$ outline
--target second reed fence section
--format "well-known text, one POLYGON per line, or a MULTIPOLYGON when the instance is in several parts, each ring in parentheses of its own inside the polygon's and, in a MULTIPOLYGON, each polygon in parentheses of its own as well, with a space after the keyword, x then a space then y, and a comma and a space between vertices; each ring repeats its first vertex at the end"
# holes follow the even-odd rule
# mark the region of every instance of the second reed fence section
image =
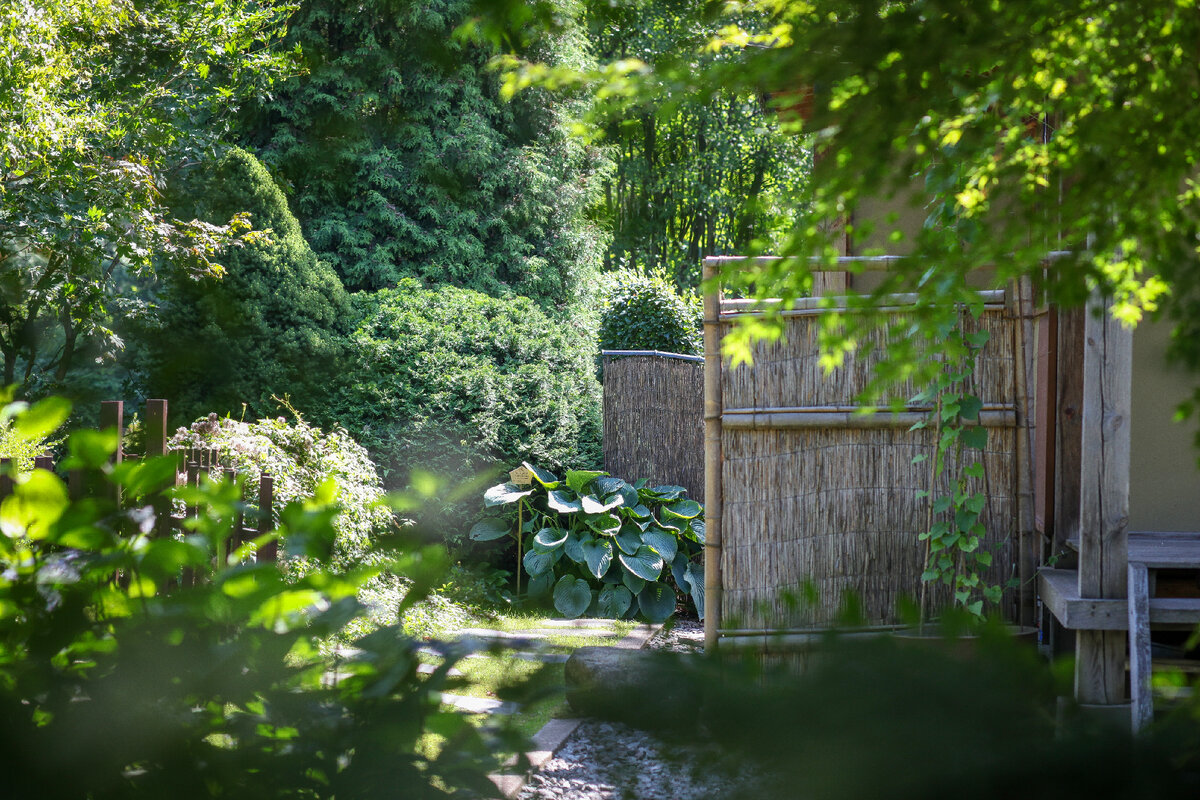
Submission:
MULTIPOLYGON (((831 623, 848 593, 857 598, 867 623, 886 624, 897 621, 897 600, 920 595, 925 549, 917 536, 928 527, 926 502, 918 493, 930 488, 930 462, 912 463, 917 455, 933 458, 934 430, 909 430, 929 409, 857 411, 856 399, 866 387, 880 356, 848 357, 844 365, 828 375, 820 364, 818 300, 804 299, 785 313, 785 333, 777 343, 760 343, 753 352, 753 364, 731 369, 714 344, 744 315, 758 313, 745 302, 709 296, 706 303, 706 371, 710 372, 706 396, 708 478, 709 598, 722 597, 719 608, 710 607, 708 624, 727 628, 790 628, 831 623), (803 597, 807 591, 809 602, 780 602, 786 592, 803 597)), ((986 475, 985 545, 994 555, 988 581, 1003 586, 1013 574, 1017 486, 1016 461, 1016 324, 1001 292, 988 293, 982 318, 970 324, 991 334, 975 370, 976 392, 985 403, 981 419, 989 434, 983 459, 986 475)), ((912 397, 918 387, 899 387, 898 396, 912 397)), ((899 298, 894 313, 902 317, 905 308, 899 298)))
POLYGON ((611 351, 603 351, 603 444, 605 468, 611 474, 630 480, 645 478, 653 483, 684 486, 692 498, 704 503, 703 402, 704 357, 652 351, 611 351))
MULTIPOLYGON (((170 449, 167 425, 168 401, 152 398, 146 402, 145 419, 146 458, 168 456, 176 459, 174 486, 198 486, 203 478, 234 480, 239 476, 234 469, 224 464, 221 452, 205 449, 170 449)), ((225 547, 226 552, 274 530, 274 477, 262 472, 255 481, 247 481, 244 498, 253 513, 248 517, 240 515, 233 523, 231 536, 225 547)), ((199 512, 194 508, 173 509, 160 497, 155 506, 155 529, 158 535, 170 535, 174 532, 185 530, 185 521, 199 512)), ((107 401, 101 404, 100 429, 116 431, 118 444, 113 460, 118 463, 126 458, 121 445, 125 433, 123 401, 107 401)), ((120 503, 120 488, 89 486, 82 472, 71 470, 66 475, 70 496, 77 500, 98 491, 115 492, 120 503)), ((257 561, 277 561, 278 547, 274 540, 261 545, 256 554, 257 561)), ((34 468, 55 471, 53 457, 47 454, 35 459, 34 468)), ((12 492, 12 481, 6 474, 0 477, 0 501, 12 492)), ((8 464, 10 459, 4 458, 0 462, 8 464)))

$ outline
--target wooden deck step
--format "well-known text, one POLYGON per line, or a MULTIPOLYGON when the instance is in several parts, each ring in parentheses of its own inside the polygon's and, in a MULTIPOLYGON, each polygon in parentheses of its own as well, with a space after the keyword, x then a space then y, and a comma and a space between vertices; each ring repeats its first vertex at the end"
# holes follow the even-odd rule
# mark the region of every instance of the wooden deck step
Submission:
MULTIPOLYGON (((1038 574, 1039 589, 1043 602, 1065 628, 1073 630, 1129 630, 1128 605, 1126 599, 1108 599, 1080 598, 1078 591, 1078 573, 1073 570, 1042 568, 1038 574)), ((1148 599, 1149 625, 1155 628, 1190 629, 1200 622, 1200 598, 1152 598, 1148 599)))

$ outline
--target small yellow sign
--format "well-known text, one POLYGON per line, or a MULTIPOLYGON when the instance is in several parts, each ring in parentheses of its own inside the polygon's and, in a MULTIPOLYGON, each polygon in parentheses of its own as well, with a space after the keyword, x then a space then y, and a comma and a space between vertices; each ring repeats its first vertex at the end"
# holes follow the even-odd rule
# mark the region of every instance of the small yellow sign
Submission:
POLYGON ((518 486, 526 486, 532 484, 533 475, 532 471, 524 466, 520 466, 509 473, 511 483, 518 486))

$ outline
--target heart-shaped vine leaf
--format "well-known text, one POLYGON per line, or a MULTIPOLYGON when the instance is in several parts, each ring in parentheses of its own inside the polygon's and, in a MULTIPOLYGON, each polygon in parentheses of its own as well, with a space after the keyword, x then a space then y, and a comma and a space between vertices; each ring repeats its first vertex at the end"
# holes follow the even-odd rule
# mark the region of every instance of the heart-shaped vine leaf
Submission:
POLYGON ((502 483, 487 489, 484 495, 484 503, 486 507, 494 507, 514 503, 531 494, 535 490, 521 488, 509 483, 502 483))
POLYGON ((469 538, 474 541, 492 541, 503 537, 509 534, 511 525, 512 524, 500 519, 493 518, 483 520, 473 526, 469 533, 469 538))
POLYGON ((598 610, 601 616, 614 619, 620 619, 628 610, 634 597, 629 590, 622 585, 607 585, 600 590, 598 598, 598 610))
POLYGON ((601 578, 608 570, 612 562, 613 549, 611 541, 607 539, 598 540, 594 539, 583 543, 582 548, 585 561, 590 573, 597 578, 601 578))
POLYGON ((592 602, 592 591, 585 580, 569 575, 564 575, 555 585, 553 591, 554 608, 566 618, 576 618, 582 615, 592 602))
POLYGON ((673 588, 663 583, 650 583, 638 594, 638 602, 642 613, 651 623, 660 623, 666 620, 675 611, 676 597, 673 588))
POLYGON ((578 512, 582 510, 582 505, 578 497, 574 497, 570 492, 562 490, 556 490, 548 492, 547 501, 547 505, 549 509, 557 512, 566 514, 578 512))
POLYGON ((615 543, 621 552, 631 555, 636 553, 639 548, 643 545, 642 533, 636 526, 624 525, 614 539, 615 543))
POLYGON ((577 494, 581 495, 585 494, 587 485, 596 478, 609 475, 605 472, 585 470, 578 470, 566 472, 566 482, 569 488, 577 494))
POLYGON ((631 573, 647 581, 656 581, 660 575, 664 563, 662 557, 643 544, 634 554, 630 555, 623 552, 619 554, 619 559, 622 565, 631 573))
POLYGON ((544 548, 551 549, 563 544, 568 537, 567 531, 548 527, 545 527, 538 531, 534 539, 535 543, 544 548))
POLYGON ((660 555, 664 561, 669 562, 673 560, 678 550, 676 535, 660 528, 651 527, 642 534, 642 541, 660 555))

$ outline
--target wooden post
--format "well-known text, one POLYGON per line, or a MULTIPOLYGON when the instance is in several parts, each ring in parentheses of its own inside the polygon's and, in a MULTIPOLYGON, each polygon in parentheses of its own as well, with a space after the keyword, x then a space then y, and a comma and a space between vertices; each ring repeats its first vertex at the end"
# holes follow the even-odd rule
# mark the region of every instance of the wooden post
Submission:
POLYGON ((1034 463, 1035 481, 1034 496, 1035 500, 1034 521, 1036 529, 1052 538, 1054 534, 1055 510, 1054 482, 1055 476, 1055 439, 1057 411, 1057 356, 1058 314, 1056 308, 1050 307, 1038 321, 1037 348, 1034 463))
POLYGON ((167 455, 167 432, 168 402, 164 399, 148 399, 146 403, 146 458, 167 455))
MULTIPOLYGON (((100 415, 100 426, 101 430, 115 429, 117 441, 116 449, 110 461, 114 465, 123 462, 123 440, 124 436, 123 415, 123 401, 102 401, 100 415)), ((109 496, 120 507, 122 495, 120 486, 113 484, 108 487, 109 496)))
MULTIPOLYGON (((1111 301, 1094 296, 1088 304, 1085 322, 1082 439, 1081 444, 1079 592, 1081 598, 1124 599, 1127 595, 1127 538, 1129 486, 1132 332, 1111 316, 1111 301)), ((1113 705, 1125 703, 1125 665, 1126 635, 1124 631, 1078 631, 1075 676, 1076 699, 1082 704, 1113 705)))
POLYGON ((718 276, 719 270, 716 263, 706 259, 703 268, 703 278, 706 289, 704 296, 704 339, 705 357, 704 380, 705 456, 705 528, 706 537, 705 554, 705 648, 708 653, 715 652, 718 642, 723 596, 723 584, 721 571, 722 545, 721 519, 722 513, 722 371, 720 318, 721 292, 718 276))
POLYGON ((1062 310, 1058 317, 1057 396, 1055 405, 1058 411, 1055 428, 1055 443, 1056 459, 1054 524, 1052 537, 1052 555, 1068 554, 1065 564, 1060 562, 1061 567, 1075 567, 1073 551, 1065 545, 1068 539, 1078 539, 1079 531, 1080 498, 1083 393, 1084 333, 1085 309, 1062 310))
POLYGON ((1150 592, 1148 571, 1145 564, 1135 562, 1128 565, 1128 611, 1130 646, 1130 681, 1132 704, 1132 728, 1135 733, 1153 720, 1152 683, 1152 649, 1149 625, 1149 596, 1150 592))
MULTIPOLYGON (((262 472, 259 483, 259 516, 257 529, 259 537, 274 530, 273 513, 273 476, 262 472)), ((278 560, 278 543, 274 540, 260 546, 257 555, 257 560, 261 562, 274 562, 278 560)))

